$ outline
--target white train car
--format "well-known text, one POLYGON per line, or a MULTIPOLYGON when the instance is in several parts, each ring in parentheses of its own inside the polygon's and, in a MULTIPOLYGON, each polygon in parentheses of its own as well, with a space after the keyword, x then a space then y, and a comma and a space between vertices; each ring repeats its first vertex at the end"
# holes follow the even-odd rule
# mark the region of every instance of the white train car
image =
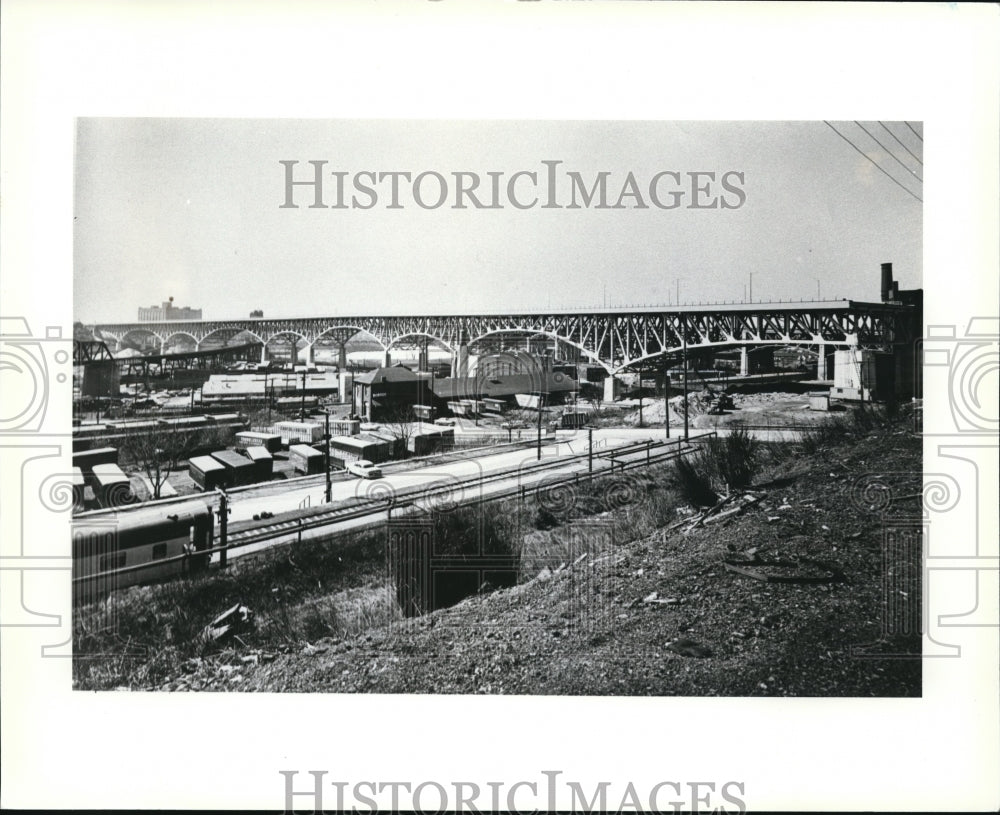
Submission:
POLYGON ((73 599, 75 603, 85 603, 117 589, 196 572, 207 567, 214 536, 214 522, 212 509, 202 501, 192 501, 179 505, 123 512, 113 516, 101 516, 83 519, 72 524, 73 599))

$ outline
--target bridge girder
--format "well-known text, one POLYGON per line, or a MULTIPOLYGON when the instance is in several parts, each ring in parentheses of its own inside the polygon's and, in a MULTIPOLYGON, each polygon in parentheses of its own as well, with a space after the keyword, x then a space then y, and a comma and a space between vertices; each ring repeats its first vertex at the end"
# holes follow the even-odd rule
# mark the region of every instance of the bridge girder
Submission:
POLYGON ((642 361, 683 350, 748 345, 855 345, 868 348, 885 348, 915 340, 920 327, 911 325, 913 309, 895 304, 845 302, 826 307, 762 304, 756 308, 625 312, 621 311, 483 315, 335 317, 155 323, 106 324, 97 327, 102 335, 119 341, 133 331, 146 331, 161 340, 175 333, 185 333, 201 344, 207 336, 223 330, 246 331, 265 344, 280 335, 297 335, 310 347, 319 338, 332 334, 342 341, 364 331, 387 350, 406 338, 421 335, 454 351, 459 347, 501 334, 543 335, 578 348, 584 355, 613 374, 642 361))

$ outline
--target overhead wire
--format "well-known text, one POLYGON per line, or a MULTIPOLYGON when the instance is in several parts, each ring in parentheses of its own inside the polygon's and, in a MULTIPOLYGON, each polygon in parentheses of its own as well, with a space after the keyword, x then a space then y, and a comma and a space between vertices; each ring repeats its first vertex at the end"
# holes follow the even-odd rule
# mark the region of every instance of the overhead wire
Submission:
POLYGON ((917 180, 922 182, 922 178, 915 171, 910 168, 899 158, 881 142, 866 128, 859 122, 855 120, 855 123, 877 144, 909 173, 914 176, 917 180))
POLYGON ((908 153, 922 166, 923 164, 922 160, 913 153, 888 127, 884 122, 878 122, 903 148, 908 153))
POLYGON ((922 199, 900 182, 880 165, 872 159, 862 150, 838 130, 828 121, 824 120, 824 123, 828 125, 833 131, 850 145, 855 150, 873 164, 874 166, 894 183, 921 203, 922 199))
POLYGON ((922 137, 908 122, 904 122, 906 125, 921 142, 923 142, 923 138, 922 137))

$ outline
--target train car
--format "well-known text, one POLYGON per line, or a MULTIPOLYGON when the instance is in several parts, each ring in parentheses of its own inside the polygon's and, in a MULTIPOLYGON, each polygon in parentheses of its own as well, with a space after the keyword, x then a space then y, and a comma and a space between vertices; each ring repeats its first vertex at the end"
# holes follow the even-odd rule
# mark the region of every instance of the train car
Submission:
POLYGON ((97 500, 101 507, 108 508, 114 508, 134 503, 138 500, 132 491, 130 480, 117 464, 95 464, 92 469, 94 492, 97 500))
POLYGON ((197 572, 207 568, 213 543, 213 514, 211 508, 201 501, 191 501, 181 505, 124 512, 112 517, 94 517, 72 523, 72 578, 74 603, 86 603, 117 589, 197 572))
POLYGON ((218 413, 220 414, 209 415, 205 417, 208 422, 215 424, 224 424, 241 425, 245 424, 243 417, 238 413, 218 413))
POLYGON ((158 419, 158 424, 163 427, 185 430, 198 429, 206 427, 210 422, 205 416, 180 416, 182 417, 164 418, 158 419))

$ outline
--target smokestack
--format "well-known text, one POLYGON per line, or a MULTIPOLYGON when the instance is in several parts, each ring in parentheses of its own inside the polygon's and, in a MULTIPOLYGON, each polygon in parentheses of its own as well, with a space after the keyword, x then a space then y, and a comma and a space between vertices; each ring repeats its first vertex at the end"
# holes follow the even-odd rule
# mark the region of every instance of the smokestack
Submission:
POLYGON ((899 289, 897 281, 893 281, 891 285, 890 296, 890 300, 896 303, 899 299, 899 289))
POLYGON ((892 271, 892 263, 881 263, 881 298, 884 303, 890 299, 893 276, 892 271))

